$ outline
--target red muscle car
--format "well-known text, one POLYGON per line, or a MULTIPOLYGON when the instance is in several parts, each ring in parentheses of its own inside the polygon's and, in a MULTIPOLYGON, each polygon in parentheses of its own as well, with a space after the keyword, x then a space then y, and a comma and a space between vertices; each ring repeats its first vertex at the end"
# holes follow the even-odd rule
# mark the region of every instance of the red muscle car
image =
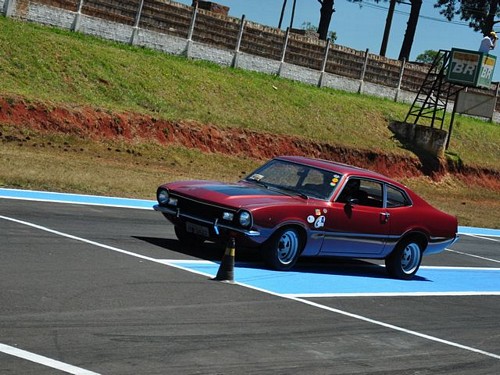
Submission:
POLYGON ((175 233, 180 241, 200 244, 206 240, 225 240, 234 237, 238 246, 252 247, 261 251, 268 266, 278 270, 287 270, 293 267, 299 256, 328 256, 358 258, 384 259, 388 273, 395 278, 411 279, 419 268, 423 255, 434 254, 442 251, 457 239, 457 219, 433 207, 405 186, 378 173, 339 163, 302 157, 282 156, 271 160, 240 181, 232 184, 210 181, 183 181, 164 184, 157 189, 158 204, 153 208, 161 212, 175 227, 175 233))

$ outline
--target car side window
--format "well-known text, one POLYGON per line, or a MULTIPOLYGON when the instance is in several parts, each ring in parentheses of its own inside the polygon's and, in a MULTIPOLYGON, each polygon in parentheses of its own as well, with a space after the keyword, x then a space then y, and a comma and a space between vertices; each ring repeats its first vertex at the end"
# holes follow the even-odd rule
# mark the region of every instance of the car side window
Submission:
POLYGON ((402 191, 391 186, 387 186, 387 207, 390 208, 400 207, 407 206, 411 205, 411 203, 404 193, 402 191))
POLYGON ((383 188, 381 183, 375 181, 356 178, 350 178, 346 183, 343 190, 336 202, 346 203, 352 199, 356 200, 356 204, 364 206, 379 207, 383 207, 383 188))
POLYGON ((360 187, 360 191, 362 191, 363 198, 361 199, 359 204, 367 206, 376 207, 383 207, 383 189, 381 183, 369 180, 361 180, 360 187))

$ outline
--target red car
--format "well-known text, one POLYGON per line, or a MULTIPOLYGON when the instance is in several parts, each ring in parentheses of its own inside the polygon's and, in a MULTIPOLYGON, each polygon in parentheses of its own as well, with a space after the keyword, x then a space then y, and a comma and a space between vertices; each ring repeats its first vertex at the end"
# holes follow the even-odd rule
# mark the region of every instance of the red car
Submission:
POLYGON ((268 265, 277 270, 287 270, 293 267, 299 256, 327 256, 359 258, 385 259, 386 269, 391 276, 402 279, 411 279, 421 264, 422 256, 441 252, 457 239, 457 219, 433 207, 405 186, 382 175, 363 169, 338 163, 301 157, 283 156, 271 160, 239 182, 231 184, 211 181, 186 181, 167 183, 157 189, 157 204, 154 209, 161 212, 175 227, 175 232, 179 240, 188 243, 201 243, 207 240, 225 240, 234 237, 238 246, 253 247, 261 251, 268 265))

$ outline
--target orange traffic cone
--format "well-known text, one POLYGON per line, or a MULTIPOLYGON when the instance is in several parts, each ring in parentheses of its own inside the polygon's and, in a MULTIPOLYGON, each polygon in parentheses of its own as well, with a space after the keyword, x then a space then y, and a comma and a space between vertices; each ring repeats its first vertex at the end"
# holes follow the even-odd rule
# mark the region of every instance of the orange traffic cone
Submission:
POLYGON ((226 282, 233 283, 234 281, 234 275, 235 253, 235 239, 231 237, 226 247, 225 253, 222 260, 218 271, 216 276, 213 280, 226 282))

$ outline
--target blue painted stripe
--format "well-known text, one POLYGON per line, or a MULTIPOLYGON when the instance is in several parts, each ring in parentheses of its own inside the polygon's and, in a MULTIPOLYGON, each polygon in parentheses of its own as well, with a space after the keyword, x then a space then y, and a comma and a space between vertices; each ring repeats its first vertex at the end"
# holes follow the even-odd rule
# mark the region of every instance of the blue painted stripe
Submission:
MULTIPOLYGON (((470 293, 477 294, 500 293, 500 268, 476 268, 421 267, 416 276, 413 280, 399 280, 388 277, 383 266, 368 266, 351 267, 342 272, 338 267, 333 271, 323 269, 317 270, 303 267, 293 271, 282 272, 256 268, 246 265, 237 263, 234 270, 235 280, 240 283, 279 294, 304 295, 396 294, 435 293, 470 293)), ((175 264, 193 271, 215 276, 220 266, 216 263, 184 261, 180 261, 175 264)))
POLYGON ((28 200, 56 202, 76 204, 95 205, 130 208, 151 209, 156 202, 157 201, 113 197, 97 196, 73 194, 36 191, 10 189, 0 188, 0 198, 4 198, 28 200))
MULTIPOLYGON (((98 196, 49 192, 13 189, 0 188, 0 198, 31 200, 77 204, 99 205, 106 206, 145 209, 150 209, 157 202, 153 200, 146 200, 98 196)), ((479 235, 488 236, 500 236, 500 230, 494 229, 458 226, 459 234, 479 235)))
POLYGON ((473 227, 467 227, 459 226, 458 229, 459 233, 462 234, 476 235, 483 236, 493 236, 495 237, 500 236, 500 230, 496 229, 483 228, 473 227))

